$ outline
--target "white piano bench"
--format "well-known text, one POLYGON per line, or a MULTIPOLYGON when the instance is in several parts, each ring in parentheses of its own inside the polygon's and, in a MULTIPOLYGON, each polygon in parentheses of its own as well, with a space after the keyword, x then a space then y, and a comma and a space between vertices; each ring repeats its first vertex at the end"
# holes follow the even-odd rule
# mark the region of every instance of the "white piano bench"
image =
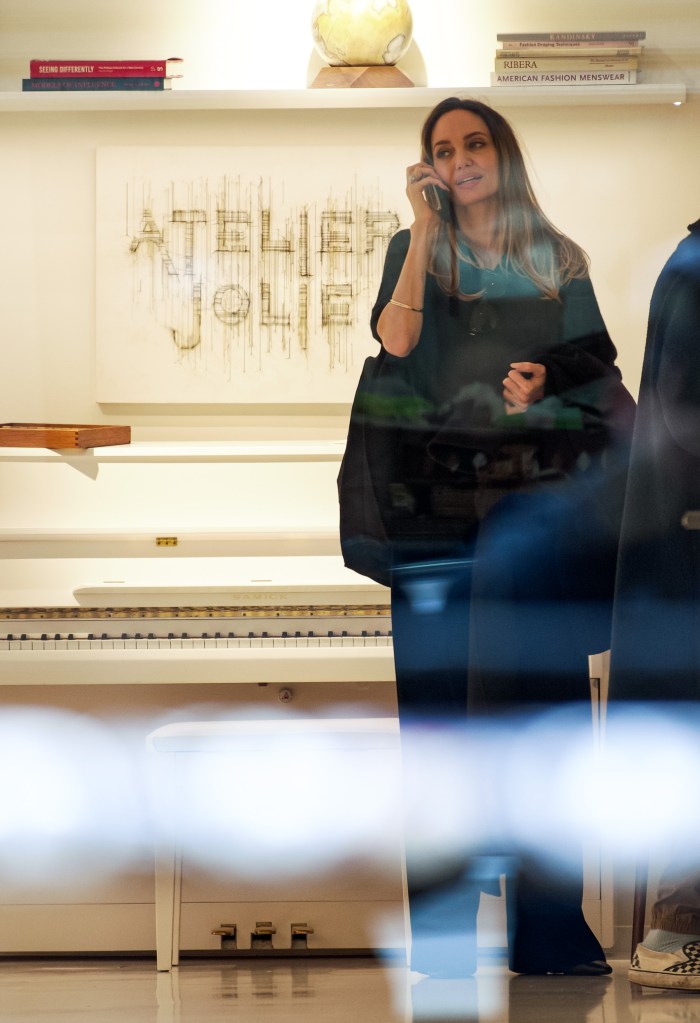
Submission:
MULTIPOLYGON (((179 963, 183 846, 193 837, 182 833, 190 822, 183 811, 182 782, 189 778, 190 791, 192 784, 190 767, 201 766, 203 755, 246 755, 232 758, 234 769, 226 778, 226 783, 232 790, 242 779, 241 765, 248 764, 248 780, 256 778, 250 769, 251 755, 255 759, 284 756, 287 764, 293 764, 295 755, 314 758, 319 753, 318 767, 322 769, 325 763, 333 764, 333 758, 328 758, 328 751, 346 750, 353 752, 379 750, 395 750, 398 765, 399 727, 397 718, 306 718, 286 717, 227 721, 200 721, 171 724, 158 728, 147 736, 147 743, 154 769, 153 799, 157 830, 155 865, 156 954, 158 971, 169 971, 179 963)), ((235 833, 236 819, 226 821, 228 833, 235 833)), ((195 785, 199 775, 194 771, 195 785)))

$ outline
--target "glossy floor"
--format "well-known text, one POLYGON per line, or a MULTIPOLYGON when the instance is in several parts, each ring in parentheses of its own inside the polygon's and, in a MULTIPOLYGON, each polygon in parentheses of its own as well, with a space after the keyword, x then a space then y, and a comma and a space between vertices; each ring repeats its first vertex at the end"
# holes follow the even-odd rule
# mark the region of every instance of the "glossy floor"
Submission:
POLYGON ((627 963, 615 961, 613 975, 605 978, 516 977, 499 964, 482 964, 473 981, 426 981, 413 985, 405 968, 368 959, 334 959, 265 961, 248 959, 235 962, 186 961, 170 974, 157 974, 151 961, 114 960, 28 961, 0 961, 0 1020, 4 1023, 161 1023, 224 1021, 272 1023, 505 1023, 674 1023, 700 1020, 700 995, 681 995, 636 988, 627 982, 627 963))

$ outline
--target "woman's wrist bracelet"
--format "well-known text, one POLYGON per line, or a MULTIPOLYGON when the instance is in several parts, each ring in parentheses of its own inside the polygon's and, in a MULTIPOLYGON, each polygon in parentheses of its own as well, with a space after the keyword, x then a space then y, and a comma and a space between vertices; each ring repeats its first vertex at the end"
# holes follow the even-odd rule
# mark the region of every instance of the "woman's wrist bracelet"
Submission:
POLYGON ((390 298, 389 303, 401 308, 417 313, 422 313, 424 308, 417 308, 406 304, 394 299, 395 298, 390 298))

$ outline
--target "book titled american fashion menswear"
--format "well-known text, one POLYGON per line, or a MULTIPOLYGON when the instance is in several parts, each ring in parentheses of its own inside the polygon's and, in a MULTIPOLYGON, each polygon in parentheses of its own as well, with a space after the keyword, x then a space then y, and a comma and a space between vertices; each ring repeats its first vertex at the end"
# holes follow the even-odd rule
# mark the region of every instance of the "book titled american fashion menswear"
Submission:
POLYGON ((71 77, 31 78, 22 80, 22 92, 89 91, 153 91, 160 92, 171 89, 171 80, 155 77, 117 77, 113 76, 104 78, 90 77, 85 78, 71 77))
POLYGON ((534 71, 556 71, 591 70, 595 71, 608 70, 627 70, 638 68, 638 58, 616 57, 612 58, 600 57, 565 57, 520 55, 514 57, 502 58, 497 58, 494 63, 494 70, 499 71, 513 72, 534 71))
POLYGON ((561 69, 561 71, 491 72, 491 84, 495 86, 530 86, 540 85, 547 86, 580 85, 586 86, 635 84, 636 80, 637 70, 607 71, 582 71, 561 69))
POLYGON ((64 60, 30 59, 30 78, 57 77, 91 77, 104 78, 112 76, 119 77, 181 77, 183 58, 168 58, 163 60, 102 60, 98 61, 82 60, 64 60))

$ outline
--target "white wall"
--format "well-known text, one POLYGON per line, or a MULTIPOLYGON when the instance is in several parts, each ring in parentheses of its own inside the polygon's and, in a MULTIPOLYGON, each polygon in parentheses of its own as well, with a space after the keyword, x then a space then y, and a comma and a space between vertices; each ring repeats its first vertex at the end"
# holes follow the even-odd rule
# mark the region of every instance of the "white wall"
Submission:
MULTIPOLYGON (((424 110, 276 112, 0 113, 0 187, 3 197, 4 244, 0 253, 0 319, 5 360, 0 383, 0 421, 121 421, 154 435, 159 430, 296 435, 343 434, 347 409, 329 405, 304 411, 281 407, 105 407, 94 402, 94 156, 97 145, 255 144, 344 141, 365 147, 380 143, 414 144, 424 110)), ((554 221, 589 250, 596 289, 630 389, 636 393, 650 293, 656 274, 690 221, 700 216, 696 169, 700 162, 700 98, 692 93, 687 105, 520 108, 506 111, 528 152, 539 197, 554 221)), ((90 0, 0 0, 0 88, 15 92, 31 57, 139 57, 184 56, 186 88, 304 88, 322 63, 313 50, 309 28, 310 0, 202 0, 196 5, 180 0, 96 4, 90 0)), ((641 28, 647 30, 647 81, 679 81, 699 86, 700 20, 696 3, 604 2, 589 0, 563 7, 534 0, 497 0, 478 7, 469 0, 412 0, 416 39, 403 64, 418 85, 452 88, 461 94, 487 83, 498 30, 641 28)))
MULTIPOLYGON (((112 3, 83 0, 0 0, 0 89, 15 89, 30 57, 153 57, 177 55, 185 58, 188 89, 303 88, 322 64, 313 47, 309 22, 314 0, 120 0, 112 3)), ((489 0, 488 4, 467 0, 409 0, 414 20, 414 46, 402 62, 419 86, 487 86, 497 31, 646 29, 647 35, 646 65, 656 81, 666 76, 677 80, 680 69, 699 85, 700 16, 696 0, 586 0, 565 4, 547 0, 489 0)))
MULTIPOLYGON (((321 111, 306 112, 230 113, 0 114, 0 185, 3 243, 0 249, 0 421, 130 422, 140 436, 343 436, 346 408, 100 407, 94 401, 94 230, 95 147, 102 145, 172 145, 265 144, 307 138, 310 143, 341 141, 365 147, 380 143, 414 144, 423 112, 321 111)), ((700 14, 698 0, 580 0, 565 5, 548 0, 411 0, 415 26, 414 44, 402 64, 418 85, 449 88, 466 95, 470 87, 487 85, 497 31, 646 28, 646 81, 681 81, 695 90, 686 106, 530 108, 507 111, 528 151, 539 196, 554 221, 584 245, 591 256, 593 280, 629 386, 636 392, 651 288, 661 265, 700 208, 697 168, 700 164, 700 14)), ((320 67, 309 33, 309 0, 41 0, 0 0, 0 90, 16 91, 32 57, 184 57, 187 89, 304 88, 320 67)), ((628 900, 621 900, 622 916, 629 915, 628 900)), ((89 696, 100 704, 103 694, 89 696)))

